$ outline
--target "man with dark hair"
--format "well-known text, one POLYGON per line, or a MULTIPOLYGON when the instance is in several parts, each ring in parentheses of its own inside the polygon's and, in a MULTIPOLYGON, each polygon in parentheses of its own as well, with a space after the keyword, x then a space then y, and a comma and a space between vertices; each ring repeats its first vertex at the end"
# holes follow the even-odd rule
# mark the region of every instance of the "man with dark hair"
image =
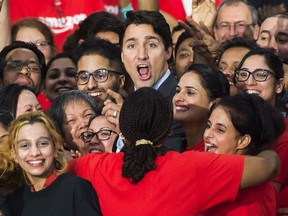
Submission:
POLYGON ((45 60, 44 56, 40 50, 33 44, 20 41, 16 41, 11 44, 3 48, 0 54, 0 86, 6 86, 13 83, 17 83, 22 85, 26 85, 31 87, 36 95, 40 94, 41 82, 45 77, 46 71, 45 60))
POLYGON ((93 97, 99 107, 103 107, 103 104, 106 99, 111 98, 107 93, 107 90, 110 89, 114 91, 122 94, 122 96, 125 96, 125 91, 123 90, 127 74, 125 70, 121 61, 121 52, 120 48, 107 41, 98 39, 96 40, 88 40, 79 45, 75 52, 75 54, 77 65, 77 71, 76 80, 78 89, 84 91, 93 97))
MULTIPOLYGON (((172 109, 172 99, 175 94, 176 90, 177 81, 174 76, 170 71, 168 67, 168 61, 172 54, 172 40, 169 26, 165 19, 159 11, 129 11, 127 14, 127 18, 124 23, 124 33, 120 37, 120 45, 122 49, 121 57, 125 67, 133 82, 136 90, 142 87, 151 87, 162 93, 169 102, 172 109)), ((165 143, 170 150, 184 151, 186 143, 184 131, 179 123, 173 123, 172 132, 165 143)), ((120 100, 117 107, 110 104, 107 104, 103 111, 107 117, 108 116, 114 114, 113 109, 117 111, 121 108, 121 102, 120 100)))

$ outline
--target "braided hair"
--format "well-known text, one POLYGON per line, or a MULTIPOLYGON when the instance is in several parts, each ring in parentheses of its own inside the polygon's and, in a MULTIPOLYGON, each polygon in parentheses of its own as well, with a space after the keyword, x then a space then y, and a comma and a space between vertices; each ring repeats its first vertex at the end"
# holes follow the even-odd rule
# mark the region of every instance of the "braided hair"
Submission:
POLYGON ((173 119, 172 112, 168 102, 161 93, 152 88, 147 87, 143 87, 134 92, 127 97, 124 102, 119 117, 120 129, 125 139, 125 145, 123 149, 124 155, 122 169, 122 176, 129 179, 133 185, 135 184, 144 178, 145 174, 152 170, 156 169, 155 159, 159 155, 164 155, 167 151, 166 147, 162 144, 170 132, 173 119))

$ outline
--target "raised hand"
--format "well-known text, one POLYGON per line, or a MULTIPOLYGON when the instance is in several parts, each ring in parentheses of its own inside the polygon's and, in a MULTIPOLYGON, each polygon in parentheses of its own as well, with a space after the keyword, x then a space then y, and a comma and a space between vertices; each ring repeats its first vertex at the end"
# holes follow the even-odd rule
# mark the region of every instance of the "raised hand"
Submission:
POLYGON ((206 26, 210 33, 212 33, 214 23, 216 16, 217 10, 216 12, 215 0, 192 0, 192 17, 194 21, 200 25, 202 21, 205 26, 206 26))
POLYGON ((122 107, 123 101, 123 99, 120 94, 109 89, 107 92, 113 99, 114 97, 115 102, 114 103, 111 99, 107 99, 104 103, 104 106, 102 110, 102 114, 106 116, 107 120, 113 124, 116 125, 116 131, 119 135, 120 131, 119 126, 119 117, 120 111, 122 107))

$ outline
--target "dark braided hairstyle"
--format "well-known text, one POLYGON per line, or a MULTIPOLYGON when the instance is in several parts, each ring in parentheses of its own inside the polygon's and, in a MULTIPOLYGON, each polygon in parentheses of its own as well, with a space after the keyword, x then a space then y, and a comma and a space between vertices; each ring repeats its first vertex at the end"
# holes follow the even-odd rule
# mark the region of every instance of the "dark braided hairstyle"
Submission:
POLYGON ((168 102, 161 93, 152 88, 147 87, 143 87, 132 93, 126 98, 121 109, 119 119, 121 132, 125 138, 125 145, 123 149, 124 153, 122 171, 122 176, 129 179, 133 185, 135 184, 144 178, 145 174, 152 170, 156 169, 155 160, 158 155, 164 155, 167 151, 166 147, 162 144, 170 132, 173 119, 172 112, 168 102), (139 141, 145 139, 144 144, 136 145, 139 141))

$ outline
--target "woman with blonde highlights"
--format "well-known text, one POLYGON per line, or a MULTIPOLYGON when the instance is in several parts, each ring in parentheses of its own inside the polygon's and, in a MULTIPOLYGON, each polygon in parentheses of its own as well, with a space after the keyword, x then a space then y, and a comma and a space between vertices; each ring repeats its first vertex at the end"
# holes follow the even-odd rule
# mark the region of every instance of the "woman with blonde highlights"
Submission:
POLYGON ((12 124, 10 132, 5 144, 7 153, 3 152, 3 159, 0 159, 4 167, 0 167, 3 177, 10 170, 18 169, 22 170, 26 185, 15 191, 9 198, 9 208, 11 215, 39 215, 39 211, 43 215, 100 215, 101 213, 99 208, 97 195, 88 182, 82 179, 66 173, 67 165, 61 137, 57 132, 53 124, 49 118, 42 113, 36 112, 31 112, 19 116, 12 124))

